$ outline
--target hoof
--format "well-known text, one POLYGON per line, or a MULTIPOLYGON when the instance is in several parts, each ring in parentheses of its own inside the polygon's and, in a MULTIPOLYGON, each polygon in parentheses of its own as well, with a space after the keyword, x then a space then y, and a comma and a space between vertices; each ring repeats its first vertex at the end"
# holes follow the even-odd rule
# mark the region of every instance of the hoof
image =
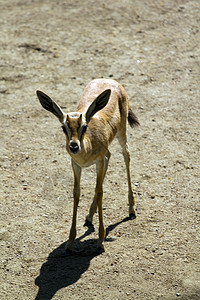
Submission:
POLYGON ((66 256, 70 256, 73 255, 73 251, 71 249, 67 248, 65 252, 66 256))
POLYGON ((100 254, 104 252, 105 252, 105 248, 103 247, 98 247, 97 250, 98 253, 100 254))
POLYGON ((105 252, 104 242, 100 242, 98 239, 97 250, 99 254, 105 252))
POLYGON ((93 222, 91 222, 86 219, 84 225, 86 227, 91 228, 92 227, 93 228, 94 227, 92 223, 93 222))
POLYGON ((132 213, 129 214, 129 219, 132 220, 136 218, 136 214, 132 213))

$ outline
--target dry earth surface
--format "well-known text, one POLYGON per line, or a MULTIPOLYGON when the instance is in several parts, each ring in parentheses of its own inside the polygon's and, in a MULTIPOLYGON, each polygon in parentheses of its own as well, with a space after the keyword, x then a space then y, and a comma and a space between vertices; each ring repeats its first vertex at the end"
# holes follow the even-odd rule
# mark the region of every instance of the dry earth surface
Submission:
POLYGON ((43 0, 0 0, 0 61, 1 145, 0 172, 1 186, 1 226, 0 230, 1 248, 0 299, 164 299, 200 299, 199 196, 199 131, 200 119, 199 112, 200 100, 199 93, 200 71, 200 0, 113 0, 101 1, 87 0, 83 1, 43 0), (96 214, 94 220, 95 232, 86 231, 83 223, 93 196, 95 183, 95 171, 93 167, 84 170, 81 183, 82 188, 77 225, 78 232, 74 255, 64 257, 62 253, 67 240, 72 218, 72 197, 73 179, 69 157, 65 150, 65 138, 57 120, 40 106, 35 94, 37 88, 46 92, 67 111, 74 111, 85 85, 96 76, 116 79, 124 86, 129 96, 130 104, 142 124, 138 129, 127 129, 131 155, 132 178, 137 204, 137 218, 132 221, 128 220, 127 185, 125 170, 120 148, 115 140, 110 147, 112 154, 104 187, 104 198, 103 205, 106 230, 106 252, 99 255, 96 251, 98 220, 96 214))

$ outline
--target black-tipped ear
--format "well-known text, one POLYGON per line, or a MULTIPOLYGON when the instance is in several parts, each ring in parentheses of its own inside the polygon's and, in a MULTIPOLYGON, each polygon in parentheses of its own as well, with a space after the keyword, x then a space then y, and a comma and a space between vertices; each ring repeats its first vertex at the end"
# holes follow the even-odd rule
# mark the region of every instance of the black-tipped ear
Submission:
POLYGON ((44 108, 52 113, 58 118, 61 123, 63 122, 64 114, 62 110, 59 105, 54 102, 50 97, 41 91, 37 90, 36 93, 38 98, 40 102, 43 107, 44 108))
POLYGON ((106 106, 108 102, 110 97, 111 91, 110 89, 107 89, 98 96, 91 104, 88 109, 86 113, 86 123, 88 123, 93 115, 97 112, 102 109, 106 106))

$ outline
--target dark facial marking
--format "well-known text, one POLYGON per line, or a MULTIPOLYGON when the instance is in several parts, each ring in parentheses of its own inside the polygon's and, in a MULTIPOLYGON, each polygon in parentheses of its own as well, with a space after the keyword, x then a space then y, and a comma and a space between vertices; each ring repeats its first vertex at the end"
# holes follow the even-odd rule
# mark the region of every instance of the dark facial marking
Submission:
POLYGON ((82 130, 82 134, 84 134, 85 133, 87 129, 87 125, 84 125, 82 130))
POLYGON ((67 130, 65 126, 63 125, 62 124, 62 129, 65 134, 67 135, 67 130))

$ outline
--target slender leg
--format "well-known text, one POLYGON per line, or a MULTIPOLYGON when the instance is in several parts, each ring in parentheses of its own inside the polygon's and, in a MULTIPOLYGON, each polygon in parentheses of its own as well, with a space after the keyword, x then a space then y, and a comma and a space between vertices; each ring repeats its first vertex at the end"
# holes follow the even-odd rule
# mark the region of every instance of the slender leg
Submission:
MULTIPOLYGON (((94 197, 94 198, 89 210, 89 214, 86 216, 86 220, 84 226, 90 227, 91 226, 92 226, 93 215, 96 213, 97 208, 96 197, 96 193, 94 197)), ((110 150, 108 150, 104 158, 104 169, 103 180, 104 180, 107 170, 109 162, 110 156, 111 158, 111 153, 108 151, 110 150)))
POLYGON ((122 134, 118 135, 118 140, 122 148, 122 151, 126 167, 127 173, 128 187, 129 193, 128 197, 129 203, 129 215, 131 219, 134 219, 136 217, 135 204, 135 200, 132 187, 130 171, 130 152, 129 154, 128 146, 126 138, 126 134, 122 134))
POLYGON ((74 242, 76 235, 76 225, 77 209, 79 201, 80 195, 80 185, 81 169, 72 159, 72 167, 74 174, 74 187, 73 194, 74 198, 73 213, 72 223, 70 231, 69 238, 67 245, 67 249, 70 250, 72 250, 74 242))
POLYGON ((103 159, 97 163, 97 177, 95 193, 97 208, 98 206, 99 224, 99 233, 98 250, 101 251, 105 251, 104 244, 105 235, 105 231, 103 221, 102 199, 103 197, 103 182, 105 175, 105 160, 103 159))

